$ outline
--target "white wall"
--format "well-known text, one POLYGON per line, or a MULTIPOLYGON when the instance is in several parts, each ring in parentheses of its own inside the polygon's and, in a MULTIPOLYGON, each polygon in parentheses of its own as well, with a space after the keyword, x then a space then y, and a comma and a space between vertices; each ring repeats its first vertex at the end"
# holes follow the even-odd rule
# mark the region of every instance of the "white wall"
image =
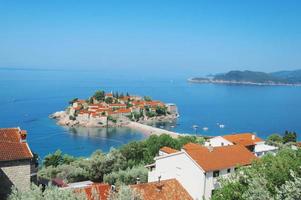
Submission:
POLYGON ((183 152, 179 153, 171 154, 164 156, 158 157, 156 161, 156 169, 149 173, 149 177, 148 181, 151 182, 158 181, 158 177, 161 176, 161 180, 165 180, 175 178, 179 181, 182 185, 192 197, 193 199, 198 200, 202 200, 204 193, 204 185, 205 175, 203 171, 188 157, 186 153, 183 152))
POLYGON ((206 142, 205 141, 205 146, 210 146, 214 147, 225 146, 232 145, 234 144, 220 136, 216 136, 218 137, 214 137, 210 139, 206 142))

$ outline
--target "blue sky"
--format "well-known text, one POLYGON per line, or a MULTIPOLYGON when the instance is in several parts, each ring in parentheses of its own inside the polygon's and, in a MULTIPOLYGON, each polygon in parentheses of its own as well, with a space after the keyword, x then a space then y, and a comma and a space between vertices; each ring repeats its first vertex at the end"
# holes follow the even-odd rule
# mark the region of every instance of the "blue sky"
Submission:
POLYGON ((136 1, 126 0, 87 1, 39 0, 34 1, 28 0, 0 0, 0 67, 17 68, 67 69, 111 69, 125 71, 145 70, 150 69, 157 71, 174 71, 174 73, 197 74, 222 72, 234 69, 245 69, 265 71, 273 71, 283 69, 296 69, 301 68, 301 1, 297 0, 257 0, 241 1, 223 0, 209 1, 169 0, 136 1))

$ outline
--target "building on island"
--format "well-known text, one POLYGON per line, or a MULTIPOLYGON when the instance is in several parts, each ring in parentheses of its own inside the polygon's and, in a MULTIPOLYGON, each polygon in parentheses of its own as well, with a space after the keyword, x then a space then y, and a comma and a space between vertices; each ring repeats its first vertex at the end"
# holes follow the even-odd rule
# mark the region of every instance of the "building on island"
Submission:
POLYGON ((0 128, 0 199, 5 199, 10 192, 13 185, 18 189, 24 191, 30 188, 31 179, 32 180, 36 177, 36 173, 37 166, 33 159, 33 155, 26 141, 27 132, 18 128, 0 128))
POLYGON ((181 184, 194 200, 210 199, 214 190, 220 187, 217 178, 221 176, 223 177, 227 176, 234 171, 237 166, 243 166, 250 165, 257 157, 242 145, 233 145, 214 147, 210 146, 206 147, 198 144, 190 143, 183 146, 181 151, 173 150, 175 151, 170 151, 165 148, 161 149, 161 155, 155 158, 155 163, 145 166, 149 169, 148 182, 154 182, 160 180, 165 181, 163 180, 176 179, 181 184))
POLYGON ((245 147, 250 151, 254 153, 256 156, 260 157, 266 154, 266 153, 270 153, 275 154, 278 149, 277 147, 266 144, 265 141, 258 137, 254 134, 250 133, 240 133, 238 134, 233 134, 221 136, 214 137, 208 140, 205 144, 205 146, 212 146, 214 147, 232 145, 241 145, 245 147))

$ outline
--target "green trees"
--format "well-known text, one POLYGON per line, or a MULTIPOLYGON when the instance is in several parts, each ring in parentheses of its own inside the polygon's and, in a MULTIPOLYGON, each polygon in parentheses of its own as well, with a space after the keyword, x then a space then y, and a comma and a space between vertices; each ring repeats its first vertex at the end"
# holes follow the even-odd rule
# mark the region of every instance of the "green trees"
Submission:
POLYGON ((109 104, 113 103, 113 98, 111 97, 107 97, 105 100, 106 103, 109 104))
POLYGON ((44 160, 43 167, 38 171, 38 176, 49 179, 60 178, 68 182, 72 182, 90 180, 101 182, 105 180, 107 182, 134 183, 139 175, 141 182, 147 179, 147 170, 143 166, 146 164, 152 163, 160 148, 166 146, 177 149, 180 149, 185 143, 192 142, 198 143, 204 140, 194 136, 188 136, 176 138, 173 138, 165 134, 159 135, 161 136, 153 135, 143 141, 135 141, 122 146, 118 149, 111 149, 110 152, 106 153, 99 151, 94 152, 88 159, 80 158, 75 158, 71 156, 65 155, 59 150, 52 154, 47 155, 44 160))
POLYGON ((144 100, 147 101, 152 101, 152 98, 149 96, 144 96, 144 100))
POLYGON ((157 106, 155 112, 156 110, 156 114, 159 116, 168 114, 167 113, 167 108, 162 106, 157 106))
POLYGON ((57 187, 53 186, 49 186, 45 187, 45 189, 43 192, 42 188, 32 184, 30 190, 23 192, 20 191, 15 188, 14 187, 12 192, 8 198, 8 200, 60 200, 58 199, 67 200, 86 200, 86 198, 84 194, 80 193, 76 193, 71 190, 62 190, 57 187))
POLYGON ((125 170, 121 170, 113 172, 104 176, 104 182, 111 184, 118 185, 119 185, 126 184, 124 185, 134 184, 137 182, 137 178, 139 178, 141 183, 143 183, 147 182, 148 176, 148 170, 142 165, 138 166, 136 166, 132 168, 129 168, 125 170))
POLYGON ((235 174, 229 178, 221 181, 222 187, 215 192, 212 198, 214 200, 221 199, 230 200, 239 199, 243 200, 262 199, 299 199, 297 198, 288 198, 283 194, 295 191, 290 194, 301 192, 292 187, 292 185, 298 186, 300 180, 301 174, 300 168, 301 164, 301 149, 295 151, 289 148, 284 148, 279 151, 276 156, 270 155, 271 154, 266 155, 259 160, 253 163, 251 167, 245 167, 239 168, 235 174))
POLYGON ((136 191, 128 186, 123 185, 118 188, 118 192, 111 192, 109 196, 109 200, 143 200, 142 195, 140 194, 136 191))
POLYGON ((43 165, 47 167, 49 166, 53 166, 55 167, 59 165, 66 164, 68 164, 75 160, 76 159, 72 156, 68 155, 67 154, 63 155, 61 150, 57 150, 54 154, 48 154, 44 159, 43 165))
POLYGON ((270 135, 267 139, 267 142, 278 143, 283 143, 283 138, 278 134, 274 134, 270 135))
POLYGON ((285 143, 292 142, 296 142, 297 138, 297 136, 296 132, 293 132, 285 131, 285 133, 283 137, 283 142, 285 143))
POLYGON ((98 101, 103 101, 105 98, 105 91, 102 91, 98 90, 98 92, 97 90, 93 96, 93 98, 97 100, 98 101))

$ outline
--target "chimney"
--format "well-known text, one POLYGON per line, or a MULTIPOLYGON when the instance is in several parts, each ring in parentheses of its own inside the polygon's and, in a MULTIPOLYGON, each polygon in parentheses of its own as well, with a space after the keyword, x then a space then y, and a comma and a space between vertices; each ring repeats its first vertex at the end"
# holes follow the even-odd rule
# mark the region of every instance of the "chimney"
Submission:
POLYGON ((256 135, 252 134, 252 140, 255 140, 255 136, 256 135))
POLYGON ((138 176, 136 179, 136 184, 140 184, 140 178, 138 176))
POLYGON ((24 130, 20 130, 20 133, 19 131, 21 138, 21 142, 26 142, 27 132, 24 130))
POLYGON ((210 146, 207 147, 209 152, 212 152, 214 148, 210 145, 210 146))

